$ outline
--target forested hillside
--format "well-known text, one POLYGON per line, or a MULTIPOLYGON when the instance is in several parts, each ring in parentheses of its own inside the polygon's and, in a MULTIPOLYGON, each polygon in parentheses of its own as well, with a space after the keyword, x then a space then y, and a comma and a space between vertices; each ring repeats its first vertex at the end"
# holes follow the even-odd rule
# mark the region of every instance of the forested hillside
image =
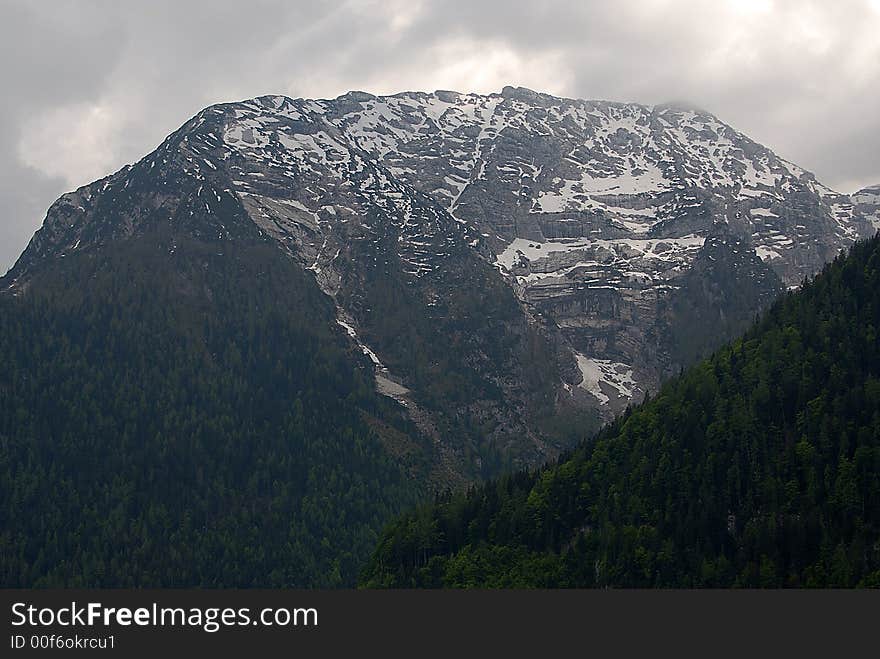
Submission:
POLYGON ((6 587, 95 586, 334 586, 351 584, 388 517, 415 502, 430 448, 416 446, 390 400, 375 394, 371 368, 355 366, 366 357, 354 351, 335 319, 333 304, 304 272, 273 245, 257 242, 209 243, 152 235, 115 244, 112 250, 81 251, 51 263, 17 298, 0 295, 0 582, 6 587))
POLYGON ((800 289, 780 299, 746 335, 665 384, 655 398, 621 416, 589 442, 538 472, 519 472, 419 509, 389 525, 361 578, 367 587, 503 587, 880 586, 880 238, 860 243, 800 289))

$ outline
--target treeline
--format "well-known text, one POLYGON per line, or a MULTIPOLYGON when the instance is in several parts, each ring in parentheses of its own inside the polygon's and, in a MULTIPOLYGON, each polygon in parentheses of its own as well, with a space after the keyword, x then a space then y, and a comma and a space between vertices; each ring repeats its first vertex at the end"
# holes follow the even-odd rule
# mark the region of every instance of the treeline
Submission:
POLYGON ((360 580, 366 587, 880 587, 880 238, 857 245, 796 292, 786 294, 744 336, 664 385, 656 397, 629 411, 575 451, 537 472, 522 471, 443 499, 395 521, 385 531, 360 580))
POLYGON ((391 456, 378 432, 396 422, 389 403, 375 393, 369 369, 356 368, 331 304, 306 275, 272 245, 182 242, 153 237, 115 244, 114 249, 67 255, 40 273, 18 297, 0 296, 0 582, 5 587, 351 586, 386 520, 418 499, 422 466, 414 456, 408 465, 391 456))

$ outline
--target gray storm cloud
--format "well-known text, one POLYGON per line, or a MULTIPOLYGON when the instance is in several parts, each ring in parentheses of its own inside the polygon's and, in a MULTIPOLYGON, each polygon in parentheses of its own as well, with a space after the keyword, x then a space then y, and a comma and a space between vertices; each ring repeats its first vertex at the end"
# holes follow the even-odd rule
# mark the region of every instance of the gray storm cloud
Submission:
POLYGON ((843 192, 880 181, 880 0, 855 0, 830 2, 751 0, 649 0, 517 2, 513 0, 399 0, 335 2, 265 0, 192 2, 109 0, 60 0, 50 3, 0 0, 0 84, 0 191, 4 213, 0 223, 0 272, 11 266, 56 196, 141 158, 197 110, 212 103, 275 93, 308 97, 332 97, 354 88, 385 94, 409 89, 492 92, 512 83, 563 96, 657 103, 680 99, 705 108, 843 192))

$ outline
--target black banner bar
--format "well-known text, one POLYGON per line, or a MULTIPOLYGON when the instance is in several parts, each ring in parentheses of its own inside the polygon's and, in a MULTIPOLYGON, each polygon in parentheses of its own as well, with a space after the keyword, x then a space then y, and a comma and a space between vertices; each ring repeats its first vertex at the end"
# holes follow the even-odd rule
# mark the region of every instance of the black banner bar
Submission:
POLYGON ((198 655, 203 656, 242 656, 253 652, 311 656, 477 656, 543 656, 579 648, 578 657, 611 652, 610 656, 681 653, 793 656, 797 654, 843 656, 875 650, 879 592, 856 591, 391 591, 73 590, 67 591, 1 590, 6 633, 0 656, 13 657, 36 653, 112 654, 121 657, 198 655))

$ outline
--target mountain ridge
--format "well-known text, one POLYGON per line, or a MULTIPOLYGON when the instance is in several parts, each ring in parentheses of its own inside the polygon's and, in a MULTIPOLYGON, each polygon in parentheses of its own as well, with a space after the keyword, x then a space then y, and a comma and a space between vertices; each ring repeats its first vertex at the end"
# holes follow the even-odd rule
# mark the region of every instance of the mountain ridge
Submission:
MULTIPOLYGON (((398 353, 372 313, 374 302, 360 294, 367 276, 399 280, 415 293, 411 314, 431 317, 451 290, 443 280, 451 270, 483 271, 487 262, 513 291, 521 310, 519 334, 544 343, 552 386, 547 409, 590 407, 607 419, 697 356, 743 328, 782 288, 795 286, 858 237, 868 236, 871 224, 851 200, 818 183, 811 174, 782 159, 708 113, 670 104, 656 106, 559 98, 510 85, 497 94, 402 92, 388 97, 353 91, 331 100, 294 99, 275 95, 213 105, 199 112, 140 162, 62 197, 4 282, 13 288, 26 286, 29 270, 50 259, 161 225, 217 243, 243 236, 271 240, 313 274, 322 290, 337 303, 338 321, 377 368, 377 385, 416 410, 411 360, 398 353), (739 267, 702 269, 709 279, 692 287, 685 276, 696 264, 719 258, 739 267), (679 349, 696 317, 704 327, 692 350, 679 349)), ((488 379, 507 379, 504 397, 518 400, 519 411, 495 417, 498 427, 516 425, 529 436, 533 422, 517 422, 531 394, 514 392, 529 376, 524 370, 512 379, 506 366, 488 379)), ((484 287, 496 276, 486 270, 479 280, 484 287)), ((490 362, 473 354, 483 371, 490 362)))

